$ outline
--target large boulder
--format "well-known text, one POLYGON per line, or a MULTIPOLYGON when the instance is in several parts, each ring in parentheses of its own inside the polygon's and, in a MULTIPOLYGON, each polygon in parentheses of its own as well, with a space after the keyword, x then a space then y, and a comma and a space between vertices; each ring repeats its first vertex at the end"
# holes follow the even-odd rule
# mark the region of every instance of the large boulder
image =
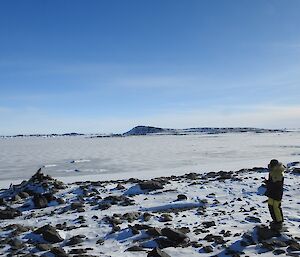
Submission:
POLYGON ((50 225, 46 225, 40 228, 35 231, 34 232, 34 233, 43 235, 44 240, 45 240, 51 243, 56 243, 61 242, 65 239, 62 238, 54 227, 50 225))
POLYGON ((179 243, 188 242, 189 240, 188 236, 187 235, 183 233, 178 230, 170 228, 164 228, 161 230, 161 234, 166 237, 173 242, 177 244, 179 243))
POLYGON ((141 189, 142 190, 155 190, 162 189, 164 188, 161 182, 150 180, 148 181, 141 182, 140 181, 139 186, 141 189))

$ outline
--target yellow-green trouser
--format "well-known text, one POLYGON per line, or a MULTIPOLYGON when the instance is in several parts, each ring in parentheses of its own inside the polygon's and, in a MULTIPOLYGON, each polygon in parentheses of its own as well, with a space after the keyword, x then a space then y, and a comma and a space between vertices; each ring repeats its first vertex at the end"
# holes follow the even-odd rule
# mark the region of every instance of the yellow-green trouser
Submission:
POLYGON ((273 221, 278 222, 283 222, 283 215, 281 207, 281 201, 272 199, 273 198, 268 198, 268 205, 271 216, 273 220, 273 221))

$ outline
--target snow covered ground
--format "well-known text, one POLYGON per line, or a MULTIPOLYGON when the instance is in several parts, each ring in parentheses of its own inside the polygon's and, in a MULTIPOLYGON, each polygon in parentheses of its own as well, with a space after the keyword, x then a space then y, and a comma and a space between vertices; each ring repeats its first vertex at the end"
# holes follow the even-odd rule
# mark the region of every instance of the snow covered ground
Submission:
POLYGON ((86 138, 82 137, 42 138, 0 138, 0 187, 7 187, 12 181, 16 182, 31 176, 34 171, 43 166, 46 173, 68 182, 84 179, 89 180, 118 179, 131 177, 146 178, 151 178, 162 174, 167 175, 183 174, 189 172, 202 172, 221 170, 237 170, 245 167, 264 166, 274 157, 285 163, 300 159, 300 132, 291 132, 289 133, 237 133, 210 135, 164 136, 138 136, 118 138, 86 138))
POLYGON ((201 174, 189 174, 181 176, 161 177, 151 181, 142 181, 134 179, 117 181, 79 182, 62 186, 50 178, 44 176, 20 187, 1 192, 1 197, 6 198, 9 206, 22 211, 22 215, 1 221, 0 238, 0 256, 24 256, 29 253, 39 256, 61 256, 75 256, 80 253, 88 256, 123 257, 146 257, 156 247, 162 248, 163 251, 173 257, 214 256, 272 256, 278 253, 293 256, 300 256, 300 209, 299 194, 300 186, 299 163, 289 164, 291 170, 298 166, 298 173, 288 172, 285 176, 285 187, 283 205, 285 220, 285 232, 262 240, 258 233, 270 220, 262 183, 267 174, 266 169, 250 169, 230 173, 220 172, 201 174), (41 192, 56 192, 49 203, 43 206, 43 201, 38 201, 39 207, 35 204, 32 197, 20 192, 29 192, 28 188, 41 192), (37 229, 44 230, 43 225, 51 225, 46 232, 38 232, 37 229), (15 197, 16 192, 23 197, 15 197))
POLYGON ((185 257, 202 256, 252 256, 256 255, 265 256, 280 254, 300 256, 300 204, 299 200, 300 178, 299 172, 300 140, 300 132, 265 134, 244 133, 240 134, 169 136, 147 136, 116 138, 46 138, 0 139, 0 175, 2 187, 7 188, 13 180, 29 179, 37 168, 43 166, 42 172, 67 183, 64 185, 46 176, 33 180, 27 184, 0 191, 0 197, 7 201, 0 201, 0 256, 26 256, 29 252, 35 256, 64 256, 64 251, 71 256, 83 256, 140 257, 148 256, 154 247, 158 247, 171 256, 185 257), (265 167, 271 158, 276 158, 288 165, 291 171, 298 167, 298 172, 290 172, 286 173, 283 207, 285 219, 285 232, 263 241, 258 234, 270 220, 262 183, 267 174, 266 169, 262 168, 238 171, 239 169, 255 167, 265 167), (142 188, 143 179, 152 179, 156 177, 153 190, 146 190, 142 188), (33 192, 47 193, 35 199, 33 192), (235 172, 218 172, 230 169, 235 172), (197 174, 183 175, 192 172, 197 174))

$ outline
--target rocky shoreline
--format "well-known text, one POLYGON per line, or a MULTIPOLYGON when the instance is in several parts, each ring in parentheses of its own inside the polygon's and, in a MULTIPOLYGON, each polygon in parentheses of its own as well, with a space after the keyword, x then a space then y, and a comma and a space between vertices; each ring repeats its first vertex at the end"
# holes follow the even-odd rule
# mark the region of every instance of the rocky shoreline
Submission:
POLYGON ((268 229, 269 216, 264 195, 264 179, 267 173, 266 168, 254 168, 227 172, 191 173, 180 176, 161 177, 150 180, 141 180, 133 178, 126 180, 104 181, 82 181, 70 184, 66 184, 38 171, 29 180, 0 191, 0 256, 78 256, 146 256, 150 257, 187 256, 252 256, 258 254, 262 256, 284 254, 290 256, 300 256, 300 224, 299 211, 300 203, 297 197, 300 187, 300 173, 299 162, 289 164, 289 171, 286 175, 283 209, 285 214, 285 230, 279 234, 268 229))

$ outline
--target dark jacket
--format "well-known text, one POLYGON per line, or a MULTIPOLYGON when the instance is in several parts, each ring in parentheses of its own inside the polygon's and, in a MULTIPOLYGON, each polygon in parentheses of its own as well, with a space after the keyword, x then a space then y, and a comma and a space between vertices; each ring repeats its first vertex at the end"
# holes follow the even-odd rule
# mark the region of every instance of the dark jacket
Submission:
POLYGON ((283 165, 281 165, 273 168, 269 173, 269 178, 267 181, 267 187, 266 196, 275 200, 281 201, 282 200, 283 192, 283 186, 284 178, 283 176, 285 168, 283 165))

